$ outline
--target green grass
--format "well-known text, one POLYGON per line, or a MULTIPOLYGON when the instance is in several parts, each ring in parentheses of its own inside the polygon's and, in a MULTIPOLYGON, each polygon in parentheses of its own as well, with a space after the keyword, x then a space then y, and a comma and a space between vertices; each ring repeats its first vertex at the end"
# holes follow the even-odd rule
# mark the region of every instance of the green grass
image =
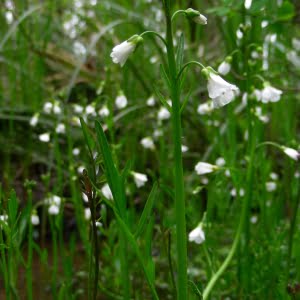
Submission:
POLYGON ((0 287, 0 299, 190 299, 299 299, 300 271, 299 225, 300 175, 299 161, 285 155, 282 146, 300 150, 299 107, 300 44, 299 5, 296 0, 255 0, 248 10, 240 0, 190 1, 188 5, 207 17, 208 24, 204 26, 187 19, 183 13, 176 14, 171 37, 170 23, 166 22, 164 8, 171 14, 180 9, 186 10, 186 1, 162 1, 74 1, 15 1, 0 2, 0 287), (240 92, 233 101, 222 107, 199 115, 198 107, 209 100, 206 78, 197 62, 215 70, 228 56, 232 57, 230 73, 221 77, 238 87, 240 92), (146 32, 143 41, 131 55, 123 67, 113 63, 110 55, 112 48, 134 35, 146 32), (264 103, 254 96, 254 90, 262 90, 267 83, 283 92, 279 101, 264 103), (216 165, 220 156, 226 163, 210 173, 199 176, 194 168, 199 161, 216 165), (200 244, 185 240, 200 221, 206 240, 200 244), (115 101, 119 94, 125 94, 128 104, 123 108, 118 108, 115 101), (139 188, 135 172, 146 174, 148 179, 139 188), (144 137, 151 137, 155 145, 147 149, 140 143, 144 137), (33 225, 31 220, 34 210, 39 215, 39 225, 33 225), (165 119, 158 119, 162 107, 171 114, 165 119), (40 134, 50 133, 50 141, 40 141, 40 134), (29 122, 38 113, 38 123, 33 127, 29 122), (156 100, 153 106, 146 103, 151 96, 156 100), (188 151, 179 151, 182 145, 188 146, 188 151), (103 187, 110 185, 111 195, 103 187), (45 103, 52 106, 47 113, 45 103), (48 211, 58 209, 58 215, 48 211))

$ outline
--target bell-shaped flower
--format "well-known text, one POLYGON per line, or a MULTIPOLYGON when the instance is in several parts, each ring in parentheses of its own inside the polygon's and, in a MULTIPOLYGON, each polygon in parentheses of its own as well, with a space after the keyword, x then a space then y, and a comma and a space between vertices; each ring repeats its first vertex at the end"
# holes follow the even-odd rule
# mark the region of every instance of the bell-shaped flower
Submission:
POLYGON ((294 160, 298 161, 300 158, 300 152, 292 148, 282 146, 282 149, 285 154, 294 160))
POLYGON ((145 184, 148 180, 147 175, 141 173, 135 172, 131 172, 132 176, 133 174, 134 181, 137 187, 139 188, 145 185, 145 184))
POLYGON ((213 102, 214 108, 218 108, 223 106, 233 101, 238 91, 238 87, 225 81, 223 78, 218 75, 209 67, 208 67, 204 69, 203 68, 202 73, 207 77, 208 81, 207 87, 209 95, 213 102))
POLYGON ((115 102, 116 106, 118 109, 122 109, 126 107, 128 102, 126 97, 121 91, 120 93, 116 98, 115 102))
POLYGON ((188 237, 190 242, 195 242, 196 244, 200 244, 204 242, 205 240, 205 234, 202 228, 202 223, 203 222, 199 223, 197 227, 190 232, 188 237))
POLYGON ((231 64, 232 58, 233 57, 229 56, 219 65, 218 69, 218 73, 220 73, 222 75, 226 75, 230 72, 231 68, 231 64))
POLYGON ((142 37, 138 35, 134 35, 129 39, 118 45, 113 48, 111 53, 110 55, 112 58, 113 62, 119 64, 123 67, 127 60, 130 55, 131 54, 135 51, 136 47, 143 41, 142 37))
POLYGON ((103 195, 103 196, 109 200, 113 200, 113 196, 110 188, 108 184, 106 183, 101 189, 101 191, 103 195))
POLYGON ((191 8, 190 8, 186 10, 185 11, 186 17, 193 21, 194 22, 201 25, 206 25, 207 23, 207 19, 204 15, 200 14, 200 12, 191 8))
POLYGON ((282 91, 273 87, 267 84, 261 92, 261 101, 264 103, 273 102, 277 102, 279 101, 281 97, 282 91))
POLYGON ((219 169, 219 167, 215 165, 210 164, 205 162, 198 162, 195 167, 195 170, 198 175, 202 175, 204 174, 211 173, 219 169))

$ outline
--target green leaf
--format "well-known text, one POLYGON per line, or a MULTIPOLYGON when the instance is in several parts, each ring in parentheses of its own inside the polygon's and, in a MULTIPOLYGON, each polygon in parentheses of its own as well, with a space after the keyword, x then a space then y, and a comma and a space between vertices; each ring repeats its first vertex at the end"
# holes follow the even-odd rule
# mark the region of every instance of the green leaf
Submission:
POLYGON ((171 83, 167 74, 163 65, 161 63, 160 66, 160 70, 161 76, 163 79, 165 83, 170 90, 171 87, 171 83))
POLYGON ((293 18, 295 14, 295 9, 293 4, 288 1, 284 1, 280 8, 279 7, 277 19, 279 21, 287 21, 293 18))
POLYGON ((84 138, 90 154, 93 158, 93 152, 94 144, 95 146, 94 140, 91 135, 90 131, 85 122, 83 119, 84 118, 80 118, 81 127, 83 132, 84 138))
POLYGON ((150 216, 154 202, 157 196, 158 192, 158 187, 157 183, 155 183, 149 195, 144 208, 141 216, 136 230, 134 235, 136 239, 137 238, 138 238, 143 231, 145 227, 149 216, 150 216))
POLYGON ((171 109, 171 107, 167 102, 163 96, 155 86, 153 86, 154 91, 157 96, 164 107, 166 107, 171 114, 172 107, 171 109))
POLYGON ((182 33, 179 40, 179 44, 177 49, 176 60, 176 64, 178 72, 180 71, 182 66, 184 55, 184 36, 182 33))
POLYGON ((126 206, 125 191, 122 179, 119 174, 117 170, 113 161, 112 154, 109 147, 107 140, 102 127, 97 120, 95 123, 96 132, 99 146, 100 146, 100 150, 102 154, 105 168, 105 174, 113 196, 118 211, 121 216, 125 221, 126 215, 126 206))

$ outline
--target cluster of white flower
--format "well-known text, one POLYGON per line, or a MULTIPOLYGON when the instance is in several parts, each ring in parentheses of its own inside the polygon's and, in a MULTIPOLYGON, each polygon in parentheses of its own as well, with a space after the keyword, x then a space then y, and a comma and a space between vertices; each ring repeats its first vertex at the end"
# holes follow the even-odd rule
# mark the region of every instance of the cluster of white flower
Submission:
POLYGON ((62 203, 61 197, 60 197, 56 195, 52 195, 45 199, 45 202, 48 206, 48 213, 51 215, 58 215, 60 211, 61 201, 62 203))

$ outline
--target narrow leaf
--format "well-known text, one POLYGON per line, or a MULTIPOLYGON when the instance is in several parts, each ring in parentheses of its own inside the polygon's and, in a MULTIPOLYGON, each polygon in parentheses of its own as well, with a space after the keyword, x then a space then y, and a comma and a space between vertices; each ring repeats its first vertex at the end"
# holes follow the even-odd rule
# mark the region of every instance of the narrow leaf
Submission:
POLYGON ((177 69, 179 72, 182 66, 184 55, 184 36, 182 33, 179 40, 178 49, 177 47, 176 62, 177 69))

